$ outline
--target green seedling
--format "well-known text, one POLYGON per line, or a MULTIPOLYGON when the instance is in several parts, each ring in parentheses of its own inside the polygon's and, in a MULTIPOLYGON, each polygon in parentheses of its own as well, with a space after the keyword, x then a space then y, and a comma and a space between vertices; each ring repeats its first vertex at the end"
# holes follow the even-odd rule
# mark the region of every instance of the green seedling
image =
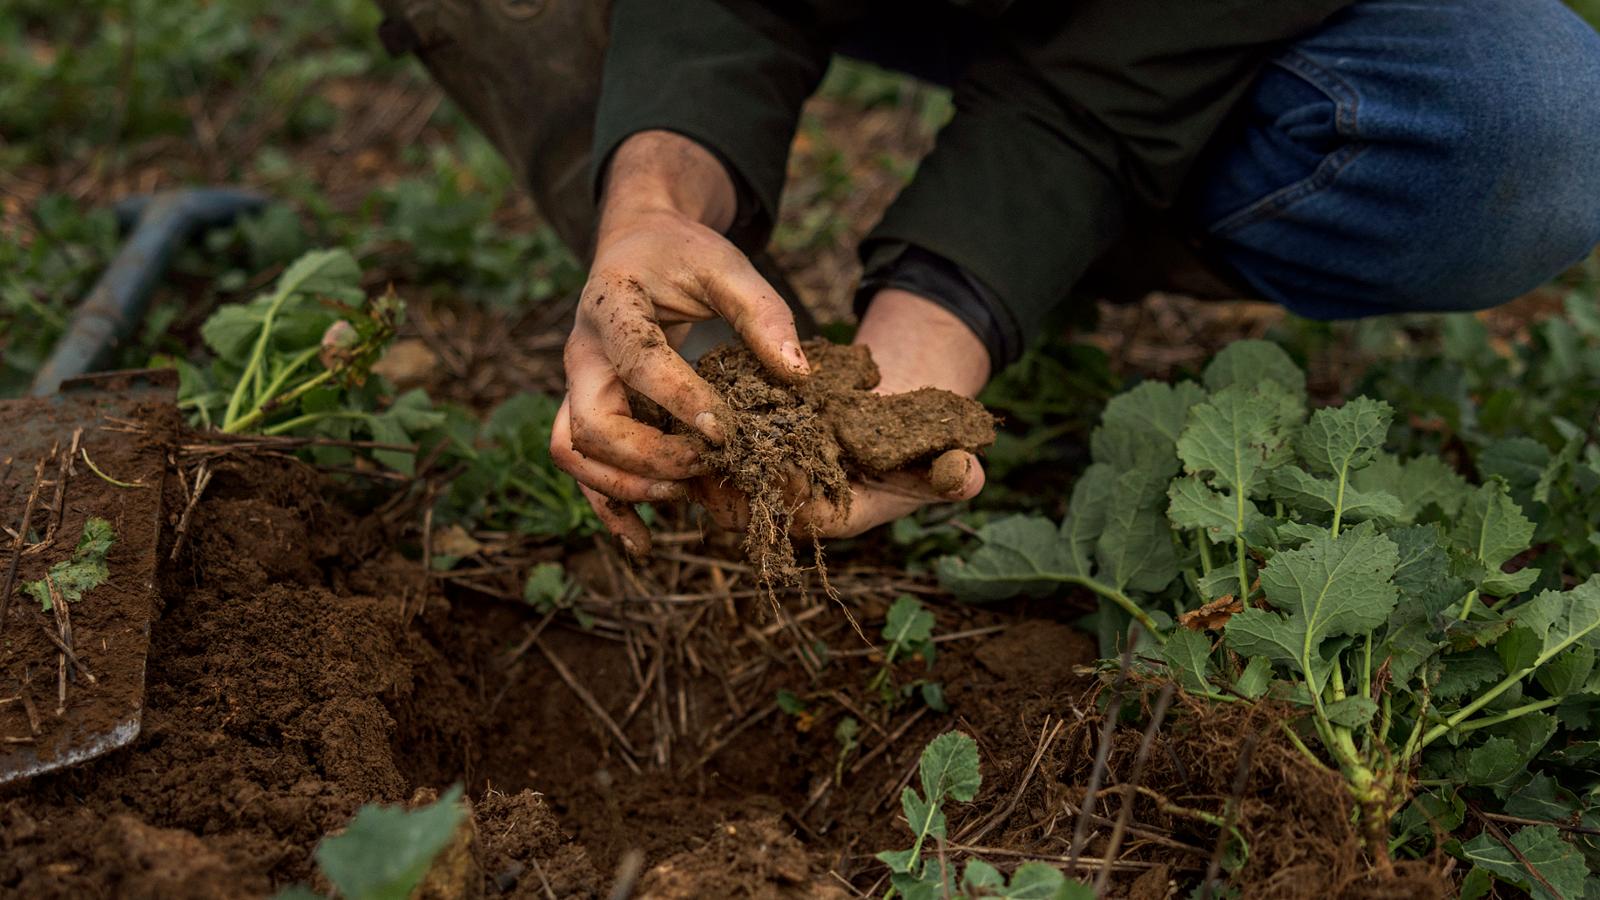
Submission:
POLYGON ((888 611, 882 633, 885 644, 882 649, 883 662, 868 683, 869 690, 875 692, 885 706, 892 709, 915 693, 919 694, 928 707, 941 712, 946 710, 942 684, 924 678, 898 685, 894 680, 894 671, 897 664, 919 656, 930 670, 936 659, 936 646, 932 638, 936 618, 914 597, 902 594, 888 611))
POLYGON ((960 732, 948 732, 933 739, 923 750, 918 768, 921 793, 909 786, 902 790, 901 807, 914 841, 908 850, 879 852, 876 857, 890 868, 891 888, 884 894, 886 899, 899 895, 911 900, 943 900, 947 898, 1009 898, 1013 900, 1093 900, 1093 892, 1085 885, 1068 879, 1059 871, 1042 863, 1027 863, 1014 871, 1009 879, 993 866, 977 858, 968 861, 957 880, 955 863, 950 861, 943 845, 949 835, 944 805, 948 802, 972 802, 982 784, 977 744, 972 737, 960 732), (940 847, 937 853, 930 853, 930 843, 940 847))

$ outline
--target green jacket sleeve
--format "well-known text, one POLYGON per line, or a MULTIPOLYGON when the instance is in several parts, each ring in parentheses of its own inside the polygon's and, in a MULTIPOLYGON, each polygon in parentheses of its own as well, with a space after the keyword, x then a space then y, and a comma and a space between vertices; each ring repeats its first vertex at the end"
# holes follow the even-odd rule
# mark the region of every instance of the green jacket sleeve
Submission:
POLYGON ((610 156, 624 139, 641 130, 662 129, 684 134, 718 155, 735 179, 741 201, 739 217, 728 236, 748 251, 764 246, 775 219, 790 146, 802 104, 818 85, 831 55, 832 28, 842 16, 817 4, 796 4, 782 15, 763 3, 711 0, 615 0, 595 133, 592 177, 597 197, 610 156))
POLYGON ((996 22, 994 38, 955 87, 955 117, 939 134, 936 146, 864 245, 864 255, 905 244, 920 246, 960 264, 993 290, 1024 337, 1035 331, 1048 311, 1063 300, 1093 260, 1121 234, 1129 208, 1171 205, 1201 150, 1249 86, 1256 70, 1284 41, 1309 30, 1350 0, 1044 0, 1018 3, 996 22))

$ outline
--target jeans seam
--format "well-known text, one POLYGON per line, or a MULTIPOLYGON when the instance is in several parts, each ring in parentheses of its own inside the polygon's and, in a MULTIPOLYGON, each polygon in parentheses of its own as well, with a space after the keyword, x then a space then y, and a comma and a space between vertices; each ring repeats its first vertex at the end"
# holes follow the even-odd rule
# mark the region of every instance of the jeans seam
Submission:
POLYGON ((1282 187, 1213 223, 1207 230, 1212 235, 1221 236, 1233 233, 1245 227, 1280 216, 1300 201, 1330 186, 1340 173, 1365 151, 1367 144, 1356 138, 1358 127, 1359 95, 1347 81, 1300 52, 1290 50, 1272 63, 1302 78, 1328 95, 1335 108, 1335 130, 1349 141, 1322 159, 1310 175, 1282 187))

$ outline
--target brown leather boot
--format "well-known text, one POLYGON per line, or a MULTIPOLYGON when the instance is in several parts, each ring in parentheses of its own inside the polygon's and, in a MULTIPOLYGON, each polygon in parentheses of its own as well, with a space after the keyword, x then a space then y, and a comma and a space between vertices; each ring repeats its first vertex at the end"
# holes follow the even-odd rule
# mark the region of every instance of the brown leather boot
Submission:
POLYGON ((378 32, 387 50, 396 56, 414 52, 445 91, 506 158, 557 235, 581 258, 590 255, 595 213, 588 178, 593 122, 598 99, 610 16, 610 0, 376 0, 386 17, 378 32))

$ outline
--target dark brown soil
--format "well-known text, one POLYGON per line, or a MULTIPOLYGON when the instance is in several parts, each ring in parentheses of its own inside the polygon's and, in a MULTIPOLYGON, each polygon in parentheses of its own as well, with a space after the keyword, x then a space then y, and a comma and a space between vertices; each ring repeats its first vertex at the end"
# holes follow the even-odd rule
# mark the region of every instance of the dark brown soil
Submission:
MULTIPOLYGON (((697 371, 724 397, 734 413, 727 441, 720 447, 707 447, 702 455, 713 471, 749 501, 744 551, 767 582, 793 583, 795 558, 789 536, 797 530, 797 511, 805 504, 818 500, 847 513, 851 500, 851 481, 875 480, 896 472, 929 470, 941 453, 952 450, 980 451, 995 439, 994 419, 978 402, 938 388, 925 388, 902 394, 873 394, 881 376, 866 346, 841 346, 819 338, 802 344, 812 375, 794 385, 773 376, 742 343, 725 344, 702 356, 697 371)), ((942 487, 949 477, 935 477, 942 487)))
MULTIPOLYGON (((520 605, 465 596, 419 598, 420 570, 390 550, 380 522, 358 520, 330 503, 328 485, 301 465, 271 458, 223 462, 193 520, 188 547, 160 581, 164 610, 152 633, 145 730, 132 748, 0 793, 0 897, 253 897, 299 882, 321 888, 312 858, 317 842, 368 802, 403 803, 458 782, 466 784, 476 833, 462 896, 606 897, 625 857, 644 855, 634 897, 831 897, 873 888, 883 874, 872 854, 908 841, 895 801, 926 741, 955 727, 979 739, 985 784, 974 803, 949 808, 951 833, 1005 868, 1027 854, 1064 857, 1097 732, 1093 641, 1064 623, 1078 612, 1059 604, 973 609, 928 600, 945 640, 932 670, 907 662, 895 676, 942 681, 952 712, 882 707, 863 686, 880 665, 827 602, 802 624, 832 646, 828 665, 809 676, 777 625, 756 632, 765 603, 749 591, 692 605, 634 601, 632 617, 659 609, 657 656, 644 655, 644 634, 551 621, 520 605), (860 746, 840 763, 834 728, 846 714, 863 717, 860 746), (806 717, 784 716, 770 700, 783 687, 807 699, 806 717)), ((1215 811, 1225 802, 1242 732, 1260 732, 1240 827, 1260 856, 1246 872, 1287 897, 1354 872, 1336 782, 1313 778, 1264 723, 1211 720, 1185 707, 1171 717, 1158 750, 1182 766, 1154 766, 1144 781, 1180 804, 1215 811)), ((1183 851, 1140 835, 1126 843, 1112 895, 1196 881, 1216 829, 1141 804, 1134 822, 1183 851)), ((893 575, 850 596, 861 621, 875 625, 907 576, 893 575)), ((600 557, 568 559, 595 597, 609 590, 600 557)), ((1135 732, 1118 736, 1109 785, 1127 770, 1135 732)), ((1096 830, 1086 853, 1102 851, 1106 829, 1096 830)))

